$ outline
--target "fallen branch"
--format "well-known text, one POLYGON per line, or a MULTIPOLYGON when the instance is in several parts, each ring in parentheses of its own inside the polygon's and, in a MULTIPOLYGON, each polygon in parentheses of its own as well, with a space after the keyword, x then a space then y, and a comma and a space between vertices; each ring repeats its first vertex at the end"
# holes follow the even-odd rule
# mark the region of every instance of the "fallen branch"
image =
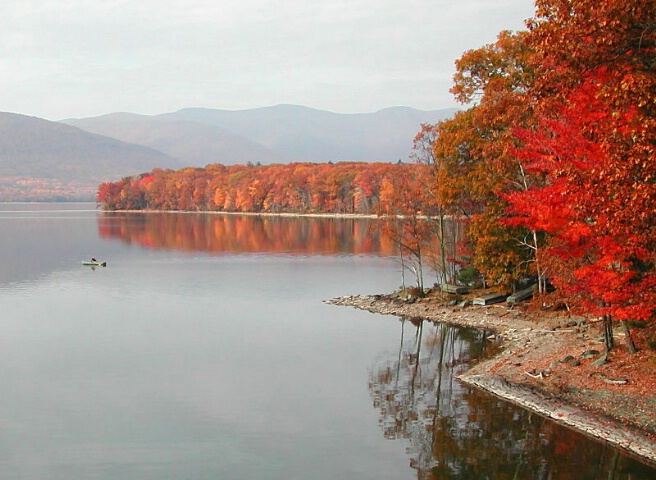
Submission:
POLYGON ((602 379, 605 383, 614 384, 620 385, 628 383, 628 379, 624 378, 610 378, 603 374, 603 373, 596 372, 591 374, 591 375, 602 379))

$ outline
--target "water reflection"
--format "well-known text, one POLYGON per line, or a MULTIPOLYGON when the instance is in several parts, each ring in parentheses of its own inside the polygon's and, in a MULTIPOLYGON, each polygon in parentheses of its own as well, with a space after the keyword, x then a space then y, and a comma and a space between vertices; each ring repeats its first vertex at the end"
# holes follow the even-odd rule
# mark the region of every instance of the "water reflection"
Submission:
POLYGON ((105 239, 116 239, 154 249, 169 249, 221 253, 272 252, 302 254, 372 254, 390 256, 395 254, 394 245, 374 227, 377 219, 314 218, 298 217, 203 214, 162 213, 106 213, 98 219, 99 236, 105 239))
POLYGON ((27 204, 0 203, 0 237, 2 241, 0 252, 0 286, 8 283, 38 278, 53 271, 72 266, 78 267, 81 260, 98 254, 97 230, 95 226, 97 213, 94 204, 84 203, 62 204, 27 204))
POLYGON ((653 478, 654 470, 619 452, 541 417, 468 387, 455 378, 465 370, 471 361, 481 355, 487 345, 486 333, 418 320, 402 320, 399 350, 394 355, 379 359, 369 371, 369 387, 375 408, 380 412, 380 423, 384 436, 389 439, 407 439, 410 464, 420 479, 509 479, 522 478, 545 479, 622 479, 653 478))

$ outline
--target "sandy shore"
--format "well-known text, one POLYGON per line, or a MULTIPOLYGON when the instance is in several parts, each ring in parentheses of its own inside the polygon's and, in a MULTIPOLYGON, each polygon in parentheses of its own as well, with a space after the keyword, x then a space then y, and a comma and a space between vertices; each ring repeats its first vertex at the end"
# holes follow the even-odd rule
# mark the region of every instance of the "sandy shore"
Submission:
POLYGON ((501 347, 498 353, 473 365, 460 380, 621 449, 647 463, 656 467, 656 393, 650 385, 644 385, 644 375, 656 377, 656 364, 653 360, 653 352, 644 352, 631 357, 622 356, 621 348, 607 363, 594 362, 603 356, 603 345, 600 341, 601 331, 599 324, 560 314, 544 313, 532 314, 500 304, 486 307, 446 305, 444 298, 401 299, 393 295, 362 296, 358 295, 327 300, 330 304, 354 307, 374 313, 407 317, 419 317, 432 321, 488 330, 498 337, 501 347))

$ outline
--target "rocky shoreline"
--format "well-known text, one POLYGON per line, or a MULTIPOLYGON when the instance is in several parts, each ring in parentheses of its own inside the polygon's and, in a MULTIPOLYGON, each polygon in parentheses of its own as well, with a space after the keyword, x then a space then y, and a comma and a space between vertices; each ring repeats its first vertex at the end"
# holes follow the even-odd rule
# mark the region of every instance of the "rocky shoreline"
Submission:
MULTIPOLYGON (((652 466, 656 466, 656 393, 649 387, 641 388, 639 379, 630 375, 637 370, 617 359, 607 363, 600 352, 604 348, 599 342, 600 325, 565 315, 532 314, 520 308, 514 308, 501 304, 484 307, 475 307, 466 302, 458 304, 433 297, 419 299, 391 294, 346 296, 325 301, 330 304, 353 307, 378 314, 421 318, 436 322, 444 322, 460 326, 487 330, 499 340, 500 351, 492 357, 481 360, 458 378, 464 382, 621 449, 652 466)), ((655 364, 649 357, 646 362, 655 364)), ((633 361, 642 360, 646 354, 633 361)))

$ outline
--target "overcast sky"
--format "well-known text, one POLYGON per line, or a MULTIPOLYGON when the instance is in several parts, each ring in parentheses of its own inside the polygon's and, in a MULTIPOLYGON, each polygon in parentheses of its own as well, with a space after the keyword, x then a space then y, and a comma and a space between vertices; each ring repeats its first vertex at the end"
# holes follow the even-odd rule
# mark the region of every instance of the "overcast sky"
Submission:
POLYGON ((0 110, 37 116, 53 120, 100 115, 120 111, 153 115, 192 106, 236 110, 288 103, 341 113, 373 112, 388 107, 401 105, 427 110, 457 106, 450 93, 455 61, 464 51, 493 42, 499 31, 525 29, 524 21, 535 13, 532 0, 89 0, 1 0, 0 5, 0 110))

